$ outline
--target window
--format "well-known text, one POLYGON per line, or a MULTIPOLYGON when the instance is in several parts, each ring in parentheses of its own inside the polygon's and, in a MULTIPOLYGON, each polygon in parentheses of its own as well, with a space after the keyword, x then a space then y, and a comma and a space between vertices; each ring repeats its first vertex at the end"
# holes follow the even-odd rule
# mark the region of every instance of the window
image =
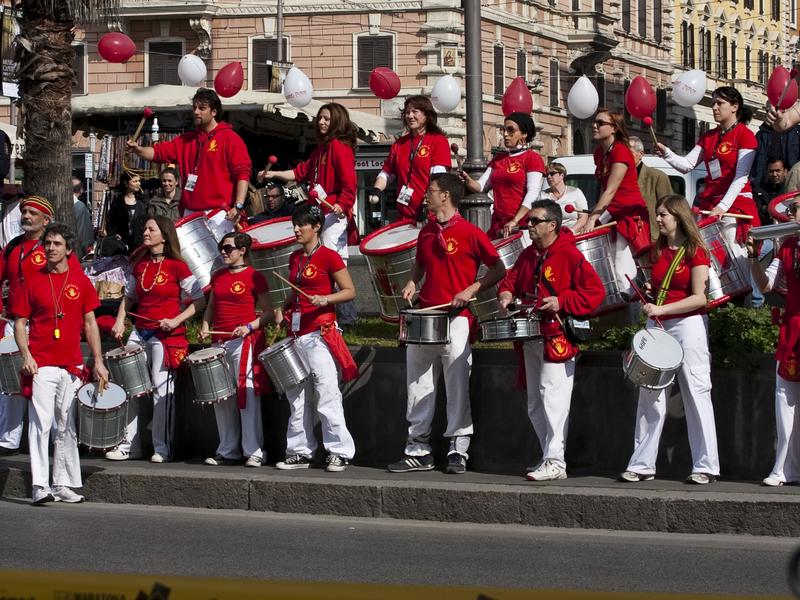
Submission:
POLYGON ((695 59, 695 32, 694 25, 690 24, 688 28, 689 44, 689 67, 693 70, 695 67, 696 62, 695 59))
POLYGON ((744 0, 744 5, 745 9, 748 9, 752 11, 754 7, 754 0, 744 0))
POLYGON ((797 7, 796 0, 789 0, 789 20, 792 25, 796 25, 797 19, 797 7))
POLYGON ((730 75, 731 79, 737 79, 737 45, 735 40, 732 40, 730 48, 730 63, 729 61, 730 69, 730 75))
POLYGON ((597 74, 595 81, 595 87, 597 91, 598 97, 598 102, 601 107, 606 105, 606 87, 605 76, 602 74, 597 74))
POLYGON ((625 32, 630 33, 631 27, 631 0, 622 0, 621 4, 622 18, 622 27, 625 32))
POLYGON ((751 74, 752 76, 751 69, 751 49, 749 44, 745 48, 745 81, 752 81, 751 74))
POLYGON ((705 37, 705 46, 706 50, 705 55, 701 54, 701 61, 705 61, 704 69, 707 73, 711 73, 712 69, 712 33, 707 29, 704 33, 705 37))
POLYGON ((667 119, 667 106, 668 102, 667 97, 667 93, 665 89, 657 89, 656 92, 657 101, 656 114, 656 129, 660 132, 666 131, 667 119))
POLYGON ((627 109, 626 102, 625 104, 624 100, 627 95, 627 92, 630 85, 630 80, 625 79, 623 87, 623 108, 624 118, 626 122, 632 122, 631 116, 627 109))
POLYGON ((73 69, 75 73, 75 79, 73 83, 72 90, 72 95, 82 95, 87 93, 86 86, 86 44, 77 44, 72 46, 75 52, 75 56, 73 64, 73 69))
POLYGON ((764 14, 764 0, 759 0, 759 15, 763 16, 764 14))
POLYGON ((549 70, 549 100, 550 106, 555 108, 560 106, 560 80, 559 65, 557 61, 550 61, 549 70))
POLYGON ((580 11, 580 0, 572 0, 572 10, 575 11, 580 11))
POLYGON ((705 30, 701 29, 699 37, 699 48, 698 52, 699 58, 699 65, 700 69, 705 69, 705 57, 711 50, 706 48, 706 41, 705 30))
POLYGON ((683 132, 683 148, 684 152, 690 152, 693 148, 695 144, 697 136, 696 134, 695 119, 684 117, 682 125, 683 132))
POLYGON ((603 0, 594 0, 594 11, 599 13, 603 13, 604 9, 603 0))
POLYGON ((759 49, 758 54, 758 83, 764 85, 766 78, 766 68, 765 55, 763 51, 759 49))
POLYGON ((527 81, 527 53, 521 49, 517 51, 517 61, 516 76, 521 77, 527 81))
POLYGON ((638 33, 640 37, 647 37, 647 0, 638 0, 637 4, 638 6, 638 33))
POLYGON ((690 51, 689 46, 689 24, 684 21, 681 24, 682 60, 682 66, 687 68, 691 68, 689 60, 690 51))
POLYGON ((657 43, 661 43, 663 39, 662 18, 662 4, 661 0, 654 0, 653 5, 653 37, 657 43))
POLYGON ((160 84, 181 85, 182 83, 178 76, 178 64, 184 52, 184 46, 182 41, 153 41, 146 44, 147 49, 148 67, 148 76, 147 85, 151 86, 160 84))
MULTIPOLYGON (((256 90, 269 90, 272 77, 272 67, 266 61, 277 61, 278 49, 277 37, 269 39, 252 39, 251 89, 256 90)), ((283 61, 288 61, 288 39, 284 37, 282 41, 282 55, 283 61)))
POLYGON ((504 71, 505 67, 504 60, 504 47, 500 45, 495 45, 493 48, 493 59, 494 75, 493 80, 494 94, 497 98, 501 98, 503 95, 505 90, 504 79, 504 71))
POLYGON ((370 75, 373 69, 377 67, 384 67, 393 68, 393 37, 388 35, 364 35, 357 38, 357 65, 356 88, 368 88, 370 75))
POLYGON ((717 34, 716 41, 716 61, 715 65, 717 78, 727 78, 725 60, 727 52, 727 45, 723 36, 717 34))
POLYGON ((780 15, 780 0, 771 0, 771 14, 770 16, 772 20, 778 22, 780 15))

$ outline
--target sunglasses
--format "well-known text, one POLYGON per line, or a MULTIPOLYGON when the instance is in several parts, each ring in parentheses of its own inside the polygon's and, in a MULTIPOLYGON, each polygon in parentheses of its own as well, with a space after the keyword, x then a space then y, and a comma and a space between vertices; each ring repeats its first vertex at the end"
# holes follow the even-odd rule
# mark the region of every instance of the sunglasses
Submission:
POLYGON ((549 222, 553 221, 551 220, 553 219, 543 219, 536 217, 530 217, 528 221, 528 228, 531 229, 542 223, 549 222))
POLYGON ((241 249, 233 245, 227 244, 220 247, 219 250, 221 253, 228 254, 236 250, 240 250, 241 249))
POLYGON ((605 125, 612 126, 616 125, 613 122, 607 121, 601 119, 597 119, 593 121, 593 125, 599 128, 605 125))
POLYGON ((558 175, 562 174, 561 173, 557 171, 549 171, 548 173, 547 171, 547 176, 550 177, 558 175))

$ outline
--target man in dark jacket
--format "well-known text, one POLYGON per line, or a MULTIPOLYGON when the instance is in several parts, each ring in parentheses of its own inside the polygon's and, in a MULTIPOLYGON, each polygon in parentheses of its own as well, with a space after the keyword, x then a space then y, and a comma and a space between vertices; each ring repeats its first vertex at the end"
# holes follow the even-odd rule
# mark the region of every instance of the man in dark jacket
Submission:
POLYGON ((287 200, 284 189, 282 185, 271 182, 267 184, 264 191, 265 205, 265 210, 250 219, 250 223, 257 223, 281 217, 291 216, 295 208, 295 204, 287 200))

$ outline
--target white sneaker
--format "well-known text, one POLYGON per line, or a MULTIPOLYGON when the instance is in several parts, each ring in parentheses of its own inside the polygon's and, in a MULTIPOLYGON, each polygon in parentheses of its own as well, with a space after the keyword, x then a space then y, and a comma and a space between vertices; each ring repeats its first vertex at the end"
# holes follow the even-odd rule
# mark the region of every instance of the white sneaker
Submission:
POLYGON ((124 461, 129 459, 130 455, 128 451, 117 448, 112 450, 105 453, 105 458, 109 460, 116 461, 124 461))
POLYGON ((82 503, 85 499, 83 495, 79 495, 67 486, 55 486, 53 489, 53 495, 56 500, 67 503, 82 503))
POLYGON ((539 481, 562 480, 567 478, 566 469, 551 460, 548 459, 543 461, 539 467, 535 470, 527 473, 526 479, 530 481, 539 481))
POLYGON ((244 467, 262 467, 262 459, 259 457, 254 455, 247 458, 244 467))
POLYGON ((764 479, 763 478, 762 484, 765 486, 774 487, 778 487, 783 486, 785 482, 776 476, 774 475, 770 475, 764 479))
POLYGON ((164 456, 158 453, 155 453, 151 456, 150 461, 152 463, 158 463, 158 464, 170 461, 169 457, 164 456))
POLYGON ((39 486, 34 486, 32 493, 32 503, 35 505, 42 505, 46 503, 57 501, 56 497, 52 494, 50 490, 39 486))

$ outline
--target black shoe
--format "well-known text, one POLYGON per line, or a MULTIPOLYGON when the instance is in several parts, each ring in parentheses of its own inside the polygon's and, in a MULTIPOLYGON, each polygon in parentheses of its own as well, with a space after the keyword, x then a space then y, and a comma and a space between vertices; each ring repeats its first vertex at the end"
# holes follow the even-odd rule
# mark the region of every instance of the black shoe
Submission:
POLYGON ((241 463, 241 459, 237 459, 227 458, 223 456, 218 454, 213 457, 205 458, 204 464, 212 466, 228 466, 237 465, 241 463))
POLYGON ((449 455, 448 460, 448 464, 446 468, 445 473, 450 474, 464 474, 466 471, 466 457, 458 453, 454 453, 449 455))
POLYGON ((11 456, 19 454, 19 449, 17 448, 8 448, 0 446, 0 457, 9 456, 11 456))
POLYGON ((387 470, 393 473, 402 473, 414 471, 428 471, 434 469, 434 461, 432 455, 428 454, 423 456, 411 456, 407 455, 401 460, 395 463, 388 465, 387 470))

